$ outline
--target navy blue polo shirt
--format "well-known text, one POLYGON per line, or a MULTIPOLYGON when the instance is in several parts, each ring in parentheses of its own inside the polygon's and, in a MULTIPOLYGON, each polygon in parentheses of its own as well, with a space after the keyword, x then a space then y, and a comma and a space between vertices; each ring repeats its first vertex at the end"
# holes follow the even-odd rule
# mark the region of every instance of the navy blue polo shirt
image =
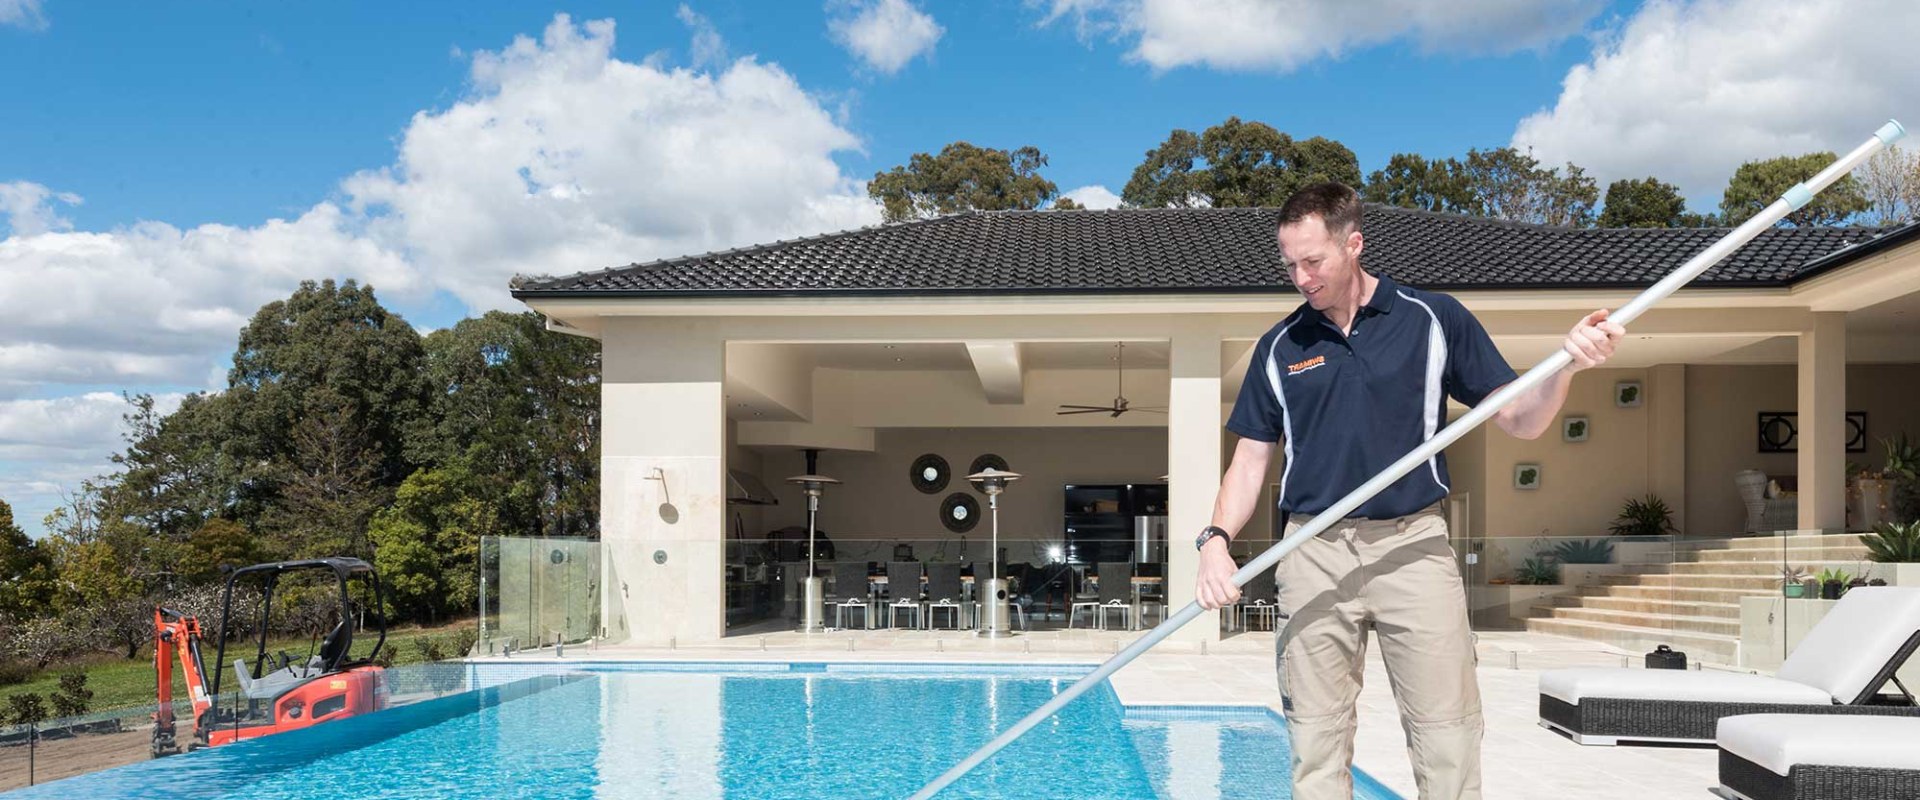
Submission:
MULTIPOLYGON (((1285 511, 1317 515, 1431 437, 1445 421, 1447 396, 1471 407, 1517 376, 1478 321, 1453 297, 1398 285, 1383 275, 1367 304, 1358 310, 1351 336, 1306 303, 1259 339, 1227 428, 1240 436, 1265 442, 1285 441, 1279 508, 1285 511)), ((1424 468, 1416 468, 1357 509, 1353 516, 1386 520, 1413 513, 1444 499, 1450 488, 1444 456, 1436 455, 1424 468)))

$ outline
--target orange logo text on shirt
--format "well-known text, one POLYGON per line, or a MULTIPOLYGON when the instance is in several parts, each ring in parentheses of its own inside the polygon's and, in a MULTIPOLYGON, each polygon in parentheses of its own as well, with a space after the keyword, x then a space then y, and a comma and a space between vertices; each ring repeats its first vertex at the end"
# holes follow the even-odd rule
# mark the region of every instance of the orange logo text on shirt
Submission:
POLYGON ((1288 375, 1294 375, 1321 366, 1325 363, 1325 356, 1316 356, 1309 359, 1289 365, 1288 368, 1288 375))

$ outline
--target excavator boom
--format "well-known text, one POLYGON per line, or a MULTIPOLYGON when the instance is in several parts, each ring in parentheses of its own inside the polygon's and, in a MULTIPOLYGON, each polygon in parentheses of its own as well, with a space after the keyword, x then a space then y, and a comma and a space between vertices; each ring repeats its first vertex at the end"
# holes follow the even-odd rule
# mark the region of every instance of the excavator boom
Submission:
POLYGON ((155 757, 178 752, 173 699, 173 662, 177 658, 187 687, 194 718, 198 719, 211 707, 212 699, 208 689, 199 646, 202 633, 197 619, 157 606, 154 613, 155 639, 154 653, 157 681, 157 702, 154 716, 155 724, 152 741, 152 753, 155 757))

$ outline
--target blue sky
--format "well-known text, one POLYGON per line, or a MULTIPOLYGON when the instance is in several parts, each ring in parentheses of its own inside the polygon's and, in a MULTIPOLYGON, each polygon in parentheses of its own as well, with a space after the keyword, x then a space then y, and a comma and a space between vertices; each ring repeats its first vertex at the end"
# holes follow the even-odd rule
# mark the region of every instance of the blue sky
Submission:
POLYGON ((993 147, 1039 146, 1061 191, 1118 192, 1143 154, 1175 128, 1201 130, 1232 115, 1345 142, 1369 171, 1399 152, 1457 156, 1474 147, 1529 146, 1547 162, 1576 161, 1602 181, 1653 174, 1682 185, 1699 211, 1711 209, 1728 174, 1744 159, 1843 147, 1920 101, 1920 77, 1895 69, 1920 27, 1914 4, 1884 0, 1806 3, 1783 0, 1351 0, 887 0, 521 3, 113 4, 0 0, 0 104, 0 318, 0 479, 0 492, 29 528, 83 477, 104 471, 118 436, 119 391, 179 393, 219 388, 236 330, 261 303, 287 294, 302 277, 363 279, 423 330, 510 303, 503 286, 513 273, 563 273, 877 222, 861 186, 872 174, 958 139, 993 147))
MULTIPOLYGON (((447 105, 466 89, 468 62, 457 53, 497 49, 518 34, 538 33, 555 11, 529 4, 361 4, 326 10, 270 4, 55 4, 47 6, 45 31, 0 28, 0 70, 59 77, 7 89, 18 116, 0 130, 0 177, 30 179, 86 198, 67 214, 79 229, 99 229, 147 218, 185 227, 210 222, 248 225, 295 213, 328 196, 342 175, 392 162, 395 142, 413 112, 447 105)), ((1369 170, 1400 150, 1448 154, 1507 144, 1518 119, 1553 103, 1562 78, 1591 48, 1584 35, 1500 57, 1427 56, 1401 41, 1285 75, 1188 69, 1163 72, 1126 60, 1111 43, 1080 41, 1072 24, 1037 25, 1043 15, 1011 0, 928 5, 945 32, 931 55, 892 76, 873 76, 829 37, 820 5, 729 0, 690 4, 712 21, 732 52, 779 64, 811 91, 847 106, 846 126, 864 138, 864 151, 837 158, 852 174, 866 176, 958 138, 998 147, 1034 143, 1052 156, 1048 176, 1065 188, 1104 183, 1116 191, 1143 154, 1177 126, 1197 130, 1233 115, 1267 122, 1298 136, 1333 136, 1352 147, 1369 170)), ((671 2, 570 3, 564 10, 578 20, 610 18, 618 23, 618 56, 633 61, 660 50, 685 60, 690 39, 671 2)))

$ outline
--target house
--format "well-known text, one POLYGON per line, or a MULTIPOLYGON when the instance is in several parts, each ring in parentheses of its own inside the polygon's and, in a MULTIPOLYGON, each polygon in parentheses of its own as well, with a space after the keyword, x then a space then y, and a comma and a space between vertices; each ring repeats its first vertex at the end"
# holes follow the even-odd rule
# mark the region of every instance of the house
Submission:
MULTIPOLYGON (((986 528, 949 525, 969 464, 993 454, 1026 477, 1000 498, 999 536, 1011 562, 1058 560, 1066 485, 1154 484, 1167 475, 1166 592, 1177 602, 1191 597, 1195 552, 1184 544, 1207 522, 1232 436, 1222 430, 1256 339, 1297 305, 1276 251, 1272 208, 969 213, 633 265, 514 286, 513 295, 563 331, 603 342, 602 539, 606 638, 642 642, 713 640, 728 633, 729 584, 768 530, 806 524, 805 499, 783 479, 814 469, 842 480, 822 497, 818 521, 843 557, 886 562, 898 543, 919 544, 919 558, 984 559, 986 528), (777 506, 728 503, 730 482, 742 474, 771 487, 777 506), (944 488, 929 493, 908 472, 926 454, 945 460, 944 488), (1119 393, 1136 411, 1058 415, 1059 405, 1105 405, 1119 393)), ((1636 322, 1613 363, 1578 375, 1564 414, 1587 419, 1584 442, 1552 432, 1532 442, 1481 429, 1448 448, 1460 538, 1604 535, 1623 499, 1655 493, 1676 509, 1676 524, 1691 536, 1738 535, 1748 522, 1732 476, 1755 468, 1797 490, 1797 528, 1837 531, 1848 527, 1847 464, 1880 464, 1880 438, 1920 427, 1920 223, 1893 228, 1771 229, 1636 322), (1516 465, 1534 466, 1532 488, 1515 487, 1516 465)), ((1454 294, 1481 319, 1516 370, 1538 362, 1585 312, 1619 305, 1726 233, 1710 229, 1564 229, 1369 206, 1363 264, 1402 283, 1454 294)), ((1263 509, 1240 539, 1249 548, 1271 539, 1273 522, 1263 509)), ((1200 623, 1179 636, 1213 638, 1218 628, 1200 623)))

